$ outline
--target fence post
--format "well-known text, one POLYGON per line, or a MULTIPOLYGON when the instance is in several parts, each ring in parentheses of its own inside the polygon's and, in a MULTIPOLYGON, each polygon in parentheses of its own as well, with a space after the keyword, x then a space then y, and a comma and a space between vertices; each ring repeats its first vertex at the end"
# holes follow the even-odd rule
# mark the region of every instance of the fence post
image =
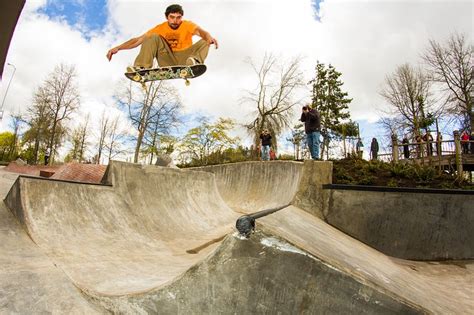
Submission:
POLYGON ((462 156, 462 152, 460 138, 460 134, 458 130, 456 130, 452 133, 454 134, 455 152, 455 156, 456 166, 459 179, 460 177, 461 179, 463 171, 462 156))
POLYGON ((395 134, 392 134, 391 138, 392 142, 392 161, 396 163, 398 162, 399 158, 399 153, 397 137, 395 134))

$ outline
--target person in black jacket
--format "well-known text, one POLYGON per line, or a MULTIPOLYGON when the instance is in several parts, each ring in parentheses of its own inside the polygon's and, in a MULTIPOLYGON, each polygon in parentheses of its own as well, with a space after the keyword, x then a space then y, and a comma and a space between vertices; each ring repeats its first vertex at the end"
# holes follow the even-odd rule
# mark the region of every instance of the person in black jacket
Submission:
POLYGON ((403 149, 404 158, 407 159, 410 157, 409 145, 409 141, 407 137, 408 136, 405 136, 402 141, 403 149))
POLYGON ((379 145, 377 139, 375 138, 373 138, 371 144, 371 149, 370 147, 371 152, 371 156, 372 160, 377 160, 378 153, 379 149, 379 145))
POLYGON ((261 156, 263 161, 267 161, 270 160, 270 149, 271 145, 272 137, 268 130, 266 129, 264 129, 261 134, 260 136, 261 142, 261 156))
POLYGON ((313 160, 319 160, 320 140, 320 114, 316 109, 312 109, 309 105, 307 106, 303 106, 302 110, 301 121, 305 123, 305 132, 307 136, 307 141, 311 156, 313 160))

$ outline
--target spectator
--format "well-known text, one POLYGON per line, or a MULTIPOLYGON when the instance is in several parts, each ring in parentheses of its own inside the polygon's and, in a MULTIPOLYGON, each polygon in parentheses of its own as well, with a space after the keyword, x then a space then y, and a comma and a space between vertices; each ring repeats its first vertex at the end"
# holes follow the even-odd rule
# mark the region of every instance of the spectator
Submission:
POLYGON ((474 131, 471 131, 470 138, 469 136, 470 144, 470 153, 473 154, 474 154, 474 131))
POLYGON ((270 149, 270 160, 276 160, 276 155, 275 151, 271 148, 270 149))
POLYGON ((437 142, 436 146, 437 150, 437 155, 440 156, 442 155, 442 149, 441 144, 442 140, 442 136, 441 132, 438 132, 437 135, 436 142, 437 142))
POLYGON ((50 154, 49 152, 51 151, 48 149, 47 149, 44 156, 44 165, 48 165, 49 164, 50 154))
POLYGON ((427 156, 432 156, 433 152, 433 148, 432 144, 433 142, 433 138, 429 132, 428 132, 423 136, 423 140, 426 144, 426 148, 427 156))
POLYGON ((269 161, 270 159, 270 150, 272 139, 272 137, 267 129, 264 129, 261 134, 260 136, 261 142, 261 156, 263 161, 269 161))
POLYGON ((370 149, 371 155, 372 160, 377 160, 378 150, 379 152, 379 146, 378 142, 376 138, 373 138, 372 140, 370 149))
POLYGON ((409 148, 409 139, 408 141, 407 136, 404 136, 403 140, 402 138, 403 149, 404 157, 405 159, 409 159, 410 155, 409 148))
POLYGON ((417 158, 420 158, 424 149, 423 140, 421 135, 416 135, 415 140, 416 144, 417 158))
POLYGON ((363 147, 364 147, 363 143, 359 137, 358 140, 356 144, 356 149, 358 158, 363 158, 363 147))
POLYGON ((316 108, 312 109, 309 105, 307 106, 303 106, 302 110, 302 114, 300 120, 305 123, 305 132, 307 136, 307 141, 310 153, 313 160, 319 160, 320 134, 320 115, 316 108))
POLYGON ((461 139, 462 153, 464 154, 468 154, 469 152, 469 135, 467 131, 466 130, 462 132, 461 139))

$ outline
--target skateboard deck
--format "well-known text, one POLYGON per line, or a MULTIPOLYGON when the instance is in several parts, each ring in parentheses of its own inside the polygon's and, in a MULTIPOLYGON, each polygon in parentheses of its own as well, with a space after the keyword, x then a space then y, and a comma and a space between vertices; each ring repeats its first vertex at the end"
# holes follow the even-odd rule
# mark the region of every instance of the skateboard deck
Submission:
POLYGON ((136 82, 143 83, 151 81, 161 80, 178 79, 184 79, 187 85, 189 84, 188 79, 194 78, 204 74, 207 68, 205 64, 199 64, 198 65, 188 66, 174 66, 153 68, 140 70, 135 72, 126 72, 125 76, 129 79, 136 82))

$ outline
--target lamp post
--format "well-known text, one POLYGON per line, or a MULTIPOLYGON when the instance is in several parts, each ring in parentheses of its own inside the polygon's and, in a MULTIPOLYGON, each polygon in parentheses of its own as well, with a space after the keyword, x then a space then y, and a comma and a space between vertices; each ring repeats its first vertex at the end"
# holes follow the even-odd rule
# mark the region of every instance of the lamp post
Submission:
POLYGON ((11 63, 7 63, 7 65, 14 67, 12 68, 14 69, 9 81, 7 88, 4 95, 0 109, 0 121, 3 117, 4 109, 4 104, 9 88, 13 78, 16 71, 16 67, 12 64, 11 63))

